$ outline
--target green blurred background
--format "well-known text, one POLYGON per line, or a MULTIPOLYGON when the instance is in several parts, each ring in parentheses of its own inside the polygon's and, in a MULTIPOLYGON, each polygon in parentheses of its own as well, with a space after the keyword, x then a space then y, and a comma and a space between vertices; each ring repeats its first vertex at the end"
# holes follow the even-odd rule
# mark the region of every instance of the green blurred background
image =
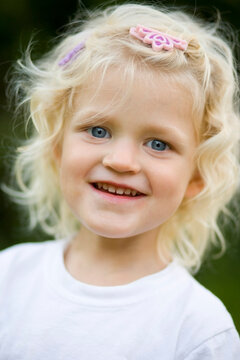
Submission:
MULTIPOLYGON (((14 120, 12 110, 7 107, 8 100, 6 93, 6 75, 12 65, 21 55, 33 34, 35 42, 34 59, 50 49, 56 36, 62 32, 63 27, 78 9, 78 0, 1 0, 0 5, 0 73, 2 81, 0 87, 0 172, 1 182, 8 182, 11 164, 18 138, 24 138, 24 133, 21 119, 14 120)), ((234 211, 236 221, 224 226, 223 228, 228 244, 227 253, 220 259, 210 258, 202 267, 196 278, 206 287, 219 297, 232 315, 236 326, 240 334, 240 242, 239 219, 240 197, 236 197, 234 211)), ((17 243, 32 241, 42 241, 48 238, 37 229, 33 234, 26 231, 27 220, 22 211, 9 201, 6 195, 0 192, 0 250, 17 243)), ((235 30, 239 37, 240 21, 240 0, 214 0, 213 2, 196 0, 174 1, 163 1, 162 4, 169 5, 183 6, 205 18, 214 19, 216 14, 216 9, 220 10, 224 22, 230 23, 235 30)), ((80 5, 90 9, 103 4, 101 1, 83 1, 80 5)), ((235 52, 239 62, 239 48, 235 52)), ((120 3, 119 1, 110 4, 120 3)), ((157 1, 153 3, 161 3, 157 1)))

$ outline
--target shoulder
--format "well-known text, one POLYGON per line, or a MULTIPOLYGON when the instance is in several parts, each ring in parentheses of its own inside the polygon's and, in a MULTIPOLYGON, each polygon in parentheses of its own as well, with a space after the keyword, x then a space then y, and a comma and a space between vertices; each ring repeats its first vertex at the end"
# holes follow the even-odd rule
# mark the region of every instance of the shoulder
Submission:
POLYGON ((201 359, 208 360, 212 360, 216 359, 221 360, 236 360, 240 358, 240 341, 239 336, 235 328, 231 328, 213 336, 202 343, 196 347, 189 353, 183 356, 182 359, 187 360, 196 360, 201 359))
MULTIPOLYGON (((220 332, 225 329, 233 327, 233 322, 231 317, 228 311, 222 301, 210 291, 199 283, 198 281, 191 277, 192 290, 188 302, 187 313, 191 314, 191 318, 195 321, 201 325, 208 324, 209 332, 212 331, 220 332)), ((198 330, 200 330, 200 325, 198 330)))
POLYGON ((179 342, 180 359, 185 359, 186 355, 195 349, 196 349, 202 344, 206 344, 207 341, 213 341, 214 338, 216 341, 218 336, 224 337, 224 334, 228 334, 227 339, 230 339, 232 332, 236 332, 236 330, 231 316, 222 301, 206 288, 203 286, 188 273, 185 269, 182 274, 185 279, 185 285, 182 295, 185 299, 182 316, 182 322, 179 331, 178 344, 179 342))
POLYGON ((10 275, 12 273, 16 273, 20 274, 21 272, 31 270, 38 265, 51 250, 59 246, 62 240, 50 240, 52 241, 47 241, 35 243, 25 243, 14 245, 6 249, 0 251, 0 282, 6 275, 10 275))
POLYGON ((24 259, 24 260, 34 253, 38 253, 45 250, 46 246, 47 246, 51 245, 54 241, 52 240, 50 241, 40 242, 36 242, 22 243, 11 246, 5 249, 0 251, 0 264, 5 261, 10 261, 14 259, 18 261, 24 259))

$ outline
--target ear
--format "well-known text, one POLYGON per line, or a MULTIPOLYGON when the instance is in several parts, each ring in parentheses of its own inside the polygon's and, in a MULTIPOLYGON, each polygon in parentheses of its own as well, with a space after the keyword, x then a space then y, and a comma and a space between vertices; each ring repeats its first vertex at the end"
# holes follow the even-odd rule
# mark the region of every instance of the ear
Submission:
POLYGON ((62 150, 60 145, 61 144, 57 143, 53 145, 52 150, 52 156, 55 163, 58 168, 60 166, 61 158, 61 154, 62 150))
POLYGON ((198 172, 190 181, 185 192, 185 198, 189 199, 194 197, 200 193, 203 190, 204 186, 204 182, 202 178, 198 172))

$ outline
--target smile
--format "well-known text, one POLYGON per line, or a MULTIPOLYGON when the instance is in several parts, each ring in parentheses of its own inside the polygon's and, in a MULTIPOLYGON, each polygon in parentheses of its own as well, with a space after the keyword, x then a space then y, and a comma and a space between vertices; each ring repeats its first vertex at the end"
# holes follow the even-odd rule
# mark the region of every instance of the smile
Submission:
POLYGON ((95 189, 101 190, 99 191, 110 193, 115 195, 122 196, 126 195, 130 197, 136 197, 142 195, 144 195, 143 194, 135 190, 127 188, 123 188, 114 186, 115 185, 104 183, 99 182, 91 184, 95 187, 95 189))

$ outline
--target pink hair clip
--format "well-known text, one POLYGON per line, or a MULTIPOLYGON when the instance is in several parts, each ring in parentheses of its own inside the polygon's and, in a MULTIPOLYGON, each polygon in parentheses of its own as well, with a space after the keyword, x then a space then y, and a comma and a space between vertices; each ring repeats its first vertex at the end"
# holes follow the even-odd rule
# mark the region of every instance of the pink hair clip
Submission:
POLYGON ((149 28, 145 27, 141 25, 137 25, 137 27, 131 27, 129 32, 133 36, 141 40, 145 43, 150 44, 152 45, 152 49, 156 51, 159 51, 163 49, 166 50, 170 50, 174 48, 174 47, 184 51, 187 49, 188 43, 184 40, 175 37, 159 31, 149 28))
POLYGON ((63 66, 65 65, 75 56, 85 47, 85 41, 82 41, 72 50, 61 60, 60 61, 58 64, 59 66, 63 66))

